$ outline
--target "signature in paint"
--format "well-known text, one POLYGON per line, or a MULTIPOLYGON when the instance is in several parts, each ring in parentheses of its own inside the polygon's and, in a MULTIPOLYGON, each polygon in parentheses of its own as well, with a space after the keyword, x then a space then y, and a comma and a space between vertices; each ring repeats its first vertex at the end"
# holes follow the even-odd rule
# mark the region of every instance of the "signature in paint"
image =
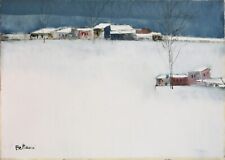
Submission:
POLYGON ((32 150, 36 148, 34 147, 23 144, 21 145, 15 145, 15 150, 32 150))

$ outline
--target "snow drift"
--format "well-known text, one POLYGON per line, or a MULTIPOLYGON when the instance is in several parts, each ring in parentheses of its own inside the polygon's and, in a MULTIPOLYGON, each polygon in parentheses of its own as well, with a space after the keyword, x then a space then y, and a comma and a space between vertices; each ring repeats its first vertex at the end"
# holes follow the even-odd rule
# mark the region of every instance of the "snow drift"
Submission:
MULTIPOLYGON (((188 87, 177 87, 173 90, 164 87, 155 88, 155 76, 168 71, 167 56, 159 42, 111 41, 69 41, 37 41, 3 42, 2 47, 2 132, 3 148, 2 157, 137 157, 158 157, 162 156, 171 157, 223 157, 224 115, 224 90, 210 88, 188 87), (32 150, 16 151, 14 145, 24 144, 36 147, 32 150)), ((201 66, 211 66, 213 76, 224 76, 224 43, 178 43, 177 48, 182 47, 181 53, 175 65, 175 72, 184 73, 201 66)))

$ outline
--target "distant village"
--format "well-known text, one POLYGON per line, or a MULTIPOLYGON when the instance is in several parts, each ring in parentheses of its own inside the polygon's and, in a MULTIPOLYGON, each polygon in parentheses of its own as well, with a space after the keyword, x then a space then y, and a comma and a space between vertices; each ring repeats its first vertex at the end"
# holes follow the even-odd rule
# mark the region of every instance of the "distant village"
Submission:
POLYGON ((70 27, 48 28, 43 28, 32 32, 28 34, 18 34, 10 35, 12 34, 2 36, 2 40, 30 40, 41 39, 45 40, 50 39, 54 40, 67 39, 82 39, 86 40, 99 39, 120 40, 152 40, 156 41, 158 40, 162 40, 162 34, 158 32, 154 32, 149 29, 150 28, 134 29, 132 26, 128 25, 113 25, 109 23, 101 23, 91 28, 80 28, 70 27))
POLYGON ((162 34, 158 32, 153 32, 150 28, 134 29, 132 26, 128 25, 118 25, 107 23, 101 23, 91 28, 80 28, 70 27, 48 28, 43 28, 32 32, 28 34, 14 34, 2 35, 2 40, 28 40, 43 39, 45 40, 50 39, 54 40, 67 39, 83 39, 87 40, 98 39, 121 40, 152 40, 156 41, 158 40, 162 40, 162 34))
POLYGON ((156 77, 156 86, 168 86, 172 84, 174 86, 188 86, 193 85, 209 87, 216 87, 225 89, 225 79, 221 77, 211 77, 211 69, 208 67, 202 67, 195 70, 191 71, 186 74, 175 74, 171 75, 167 74, 161 74, 156 77))
MULTIPOLYGON (((149 28, 143 27, 145 28, 134 28, 130 25, 126 24, 117 24, 105 23, 101 23, 93 27, 85 27, 81 28, 71 27, 46 28, 42 28, 37 30, 35 30, 29 33, 20 33, 6 34, 0 33, 0 40, 2 41, 25 40, 45 40, 59 40, 66 40, 64 39, 73 40, 77 39, 86 40, 95 40, 99 39, 110 40, 134 40, 138 41, 143 40, 158 41, 162 41, 166 36, 159 32, 154 31, 149 28)), ((180 41, 193 42, 215 42, 224 43, 224 38, 210 38, 192 37, 176 36, 175 39, 180 41)))

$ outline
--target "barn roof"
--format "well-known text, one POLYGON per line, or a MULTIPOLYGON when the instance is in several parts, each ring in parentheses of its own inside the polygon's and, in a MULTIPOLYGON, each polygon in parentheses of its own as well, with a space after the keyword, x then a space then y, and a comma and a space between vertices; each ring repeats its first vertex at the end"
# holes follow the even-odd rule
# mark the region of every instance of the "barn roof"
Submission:
POLYGON ((129 25, 111 25, 111 30, 114 30, 112 31, 117 30, 133 30, 133 28, 129 25))
MULTIPOLYGON (((185 78, 189 76, 185 74, 184 74, 173 74, 172 77, 175 78, 185 78)), ((159 79, 162 79, 169 78, 170 75, 168 74, 162 74, 160 75, 159 75, 155 78, 159 79)))
POLYGON ((104 29, 106 27, 112 25, 109 23, 101 23, 97 25, 93 28, 96 29, 104 29))
POLYGON ((44 28, 31 32, 34 33, 38 34, 45 33, 49 33, 59 30, 55 28, 44 28))
POLYGON ((92 31, 94 29, 90 28, 77 28, 78 31, 92 31))
POLYGON ((71 27, 67 27, 57 30, 57 32, 62 33, 71 33, 73 28, 71 27))
POLYGON ((204 66, 199 68, 198 68, 193 71, 198 72, 199 72, 203 71, 207 69, 211 69, 208 67, 204 66))
POLYGON ((119 30, 117 31, 111 31, 110 34, 132 34, 130 33, 134 34, 135 32, 135 30, 120 30, 122 31, 119 30))
POLYGON ((169 77, 169 75, 167 74, 163 74, 159 75, 155 78, 160 79, 164 79, 169 77))
POLYGON ((174 78, 182 78, 189 77, 185 74, 175 74, 171 76, 174 78))
POLYGON ((130 25, 111 25, 111 30, 110 34, 126 34, 131 33, 135 34, 136 32, 135 28, 134 30, 130 25))

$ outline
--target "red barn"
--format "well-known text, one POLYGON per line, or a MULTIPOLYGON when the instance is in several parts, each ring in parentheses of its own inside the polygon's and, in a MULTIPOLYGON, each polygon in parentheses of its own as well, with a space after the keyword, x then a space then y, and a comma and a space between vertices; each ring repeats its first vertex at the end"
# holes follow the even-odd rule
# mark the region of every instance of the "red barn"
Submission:
POLYGON ((178 86, 189 85, 188 76, 184 74, 183 75, 181 74, 175 74, 177 75, 173 75, 172 78, 172 85, 174 86, 178 86))

